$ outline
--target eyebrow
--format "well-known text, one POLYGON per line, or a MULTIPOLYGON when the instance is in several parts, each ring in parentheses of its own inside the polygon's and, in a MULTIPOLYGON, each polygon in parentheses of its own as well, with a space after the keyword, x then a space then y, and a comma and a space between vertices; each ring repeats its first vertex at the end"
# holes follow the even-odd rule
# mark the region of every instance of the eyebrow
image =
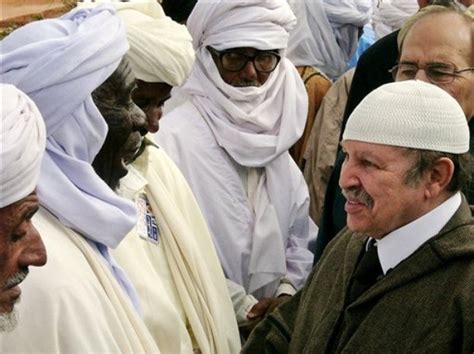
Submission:
POLYGON ((21 209, 17 215, 19 215, 19 217, 18 219, 13 226, 13 230, 17 229, 21 224, 23 222, 27 215, 34 215, 39 209, 39 204, 34 204, 36 205, 30 205, 26 207, 21 209))

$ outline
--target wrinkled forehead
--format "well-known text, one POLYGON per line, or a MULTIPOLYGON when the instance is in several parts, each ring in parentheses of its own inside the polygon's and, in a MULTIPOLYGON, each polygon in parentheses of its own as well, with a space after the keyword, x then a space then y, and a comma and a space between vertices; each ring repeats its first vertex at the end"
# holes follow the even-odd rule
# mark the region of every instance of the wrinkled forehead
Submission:
POLYGON ((441 12, 428 14, 422 17, 412 25, 407 34, 402 46, 400 56, 401 58, 420 55, 427 55, 437 57, 449 62, 457 57, 463 59, 468 65, 472 65, 474 60, 473 49, 474 22, 467 17, 455 12, 441 12))

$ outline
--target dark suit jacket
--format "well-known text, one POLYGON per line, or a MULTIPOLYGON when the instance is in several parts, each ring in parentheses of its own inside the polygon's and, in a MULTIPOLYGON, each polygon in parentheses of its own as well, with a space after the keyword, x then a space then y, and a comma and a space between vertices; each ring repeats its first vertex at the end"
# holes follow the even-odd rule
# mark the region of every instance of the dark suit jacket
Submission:
POLYGON ((464 199, 461 206, 439 234, 429 240, 353 302, 348 301, 347 294, 356 264, 367 236, 352 233, 347 228, 329 244, 322 258, 315 267, 305 287, 288 302, 279 307, 256 327, 243 349, 243 353, 413 353, 473 353, 474 346, 474 221, 467 203, 464 199))

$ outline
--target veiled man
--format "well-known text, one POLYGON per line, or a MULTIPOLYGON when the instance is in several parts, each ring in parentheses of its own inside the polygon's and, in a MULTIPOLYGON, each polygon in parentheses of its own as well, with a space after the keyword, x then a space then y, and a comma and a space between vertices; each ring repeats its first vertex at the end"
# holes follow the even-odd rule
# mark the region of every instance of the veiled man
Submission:
POLYGON ((287 152, 302 134, 307 114, 307 97, 304 86, 294 66, 285 56, 289 33, 296 21, 286 1, 279 0, 238 2, 221 0, 197 2, 187 22, 187 26, 193 38, 196 60, 192 73, 181 89, 181 93, 188 96, 186 102, 162 118, 156 140, 181 169, 196 197, 211 231, 223 269, 229 281, 235 310, 240 324, 258 319, 302 286, 311 267, 312 256, 307 244, 316 237, 317 229, 308 216, 308 191, 301 173, 287 152))

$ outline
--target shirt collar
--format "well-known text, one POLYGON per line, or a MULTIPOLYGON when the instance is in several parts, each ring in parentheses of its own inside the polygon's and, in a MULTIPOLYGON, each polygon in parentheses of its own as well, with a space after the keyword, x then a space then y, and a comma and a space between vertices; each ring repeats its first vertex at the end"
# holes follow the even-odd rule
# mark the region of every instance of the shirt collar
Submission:
POLYGON ((377 241, 377 250, 380 263, 385 274, 411 255, 425 242, 440 232, 440 230, 444 227, 454 214, 461 204, 462 200, 460 192, 454 195, 438 206, 421 217, 393 231, 377 241))

